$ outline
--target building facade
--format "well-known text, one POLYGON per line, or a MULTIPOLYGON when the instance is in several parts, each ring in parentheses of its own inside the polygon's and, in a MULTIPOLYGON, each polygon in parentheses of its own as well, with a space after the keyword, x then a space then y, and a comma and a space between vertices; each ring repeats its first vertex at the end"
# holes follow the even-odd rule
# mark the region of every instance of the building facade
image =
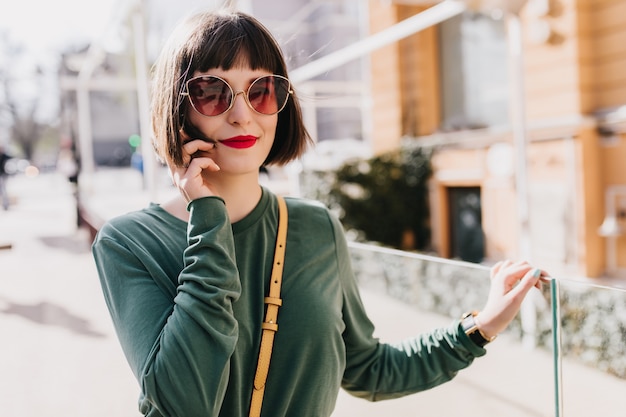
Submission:
MULTIPOLYGON (((371 53, 372 141, 377 153, 395 148, 408 135, 435 150, 433 160, 434 174, 430 191, 434 249, 443 257, 459 257, 458 249, 470 230, 481 236, 485 260, 524 257, 544 266, 555 275, 590 277, 626 278, 626 29, 620 16, 626 15, 626 0, 551 1, 529 1, 515 17, 494 14, 489 16, 469 11, 371 53), (511 21, 519 23, 518 40, 522 50, 516 56, 511 21)), ((437 2, 369 0, 370 30, 374 34, 432 6, 437 2)))
MULTIPOLYGON (((626 12, 626 0, 529 0, 517 17, 467 11, 296 85, 313 138, 335 149, 340 138, 370 146, 374 154, 396 149, 407 136, 434 149, 430 198, 433 248, 442 257, 466 259, 465 247, 472 246, 472 259, 526 258, 547 267, 551 272, 570 276, 626 278, 626 28, 621 22, 626 12), (515 53, 511 21, 519 23, 520 54, 515 53)), ((290 71, 361 40, 368 34, 376 34, 442 2, 419 0, 306 1, 247 1, 247 8, 276 34, 287 56, 290 71)), ((109 118, 94 102, 94 143, 116 144, 127 152, 119 159, 128 164, 128 136, 137 132, 137 110, 125 111, 125 118, 115 117, 115 138, 109 118)), ((173 22, 156 5, 148 19, 148 58, 150 62, 163 37, 173 22)), ((98 155, 108 156, 98 164, 108 164, 121 153, 93 145, 98 155)), ((115 91, 111 97, 136 110, 135 99, 115 91)))

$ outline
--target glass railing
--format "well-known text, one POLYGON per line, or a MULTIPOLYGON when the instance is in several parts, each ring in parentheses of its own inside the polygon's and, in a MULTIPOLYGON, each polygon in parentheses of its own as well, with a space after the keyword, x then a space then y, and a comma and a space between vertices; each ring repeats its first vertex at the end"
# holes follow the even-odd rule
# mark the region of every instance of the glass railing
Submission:
MULTIPOLYGON (((441 390, 458 390, 463 397, 463 414, 452 404, 443 404, 448 410, 438 410, 438 415, 478 415, 579 417, 596 416, 623 416, 626 402, 626 291, 618 286, 600 285, 592 280, 583 281, 557 277, 548 279, 541 290, 531 292, 525 301, 519 314, 497 343, 488 346, 488 354, 458 376, 459 381, 441 390)), ((362 288, 384 293, 427 315, 435 314, 448 318, 460 317, 463 312, 484 305, 489 287, 489 269, 485 266, 357 243, 350 243, 355 274, 362 288)))

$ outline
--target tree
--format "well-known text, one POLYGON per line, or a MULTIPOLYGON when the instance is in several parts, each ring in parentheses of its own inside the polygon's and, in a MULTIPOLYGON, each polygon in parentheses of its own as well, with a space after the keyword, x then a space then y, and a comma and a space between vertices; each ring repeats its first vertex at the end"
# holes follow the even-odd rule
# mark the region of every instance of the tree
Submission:
POLYGON ((36 146, 50 122, 40 115, 41 100, 45 96, 44 79, 44 72, 41 66, 31 59, 25 49, 9 40, 8 36, 0 35, 0 94, 3 98, 0 102, 0 128, 9 134, 8 139, 19 148, 25 158, 33 160, 36 146))

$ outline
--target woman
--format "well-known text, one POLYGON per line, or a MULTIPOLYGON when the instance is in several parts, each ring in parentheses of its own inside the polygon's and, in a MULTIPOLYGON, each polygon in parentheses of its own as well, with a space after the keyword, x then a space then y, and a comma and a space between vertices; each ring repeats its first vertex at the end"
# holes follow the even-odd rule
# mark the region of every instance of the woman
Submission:
MULTIPOLYGON (((284 59, 275 40, 259 22, 243 13, 200 13, 175 31, 155 66, 152 122, 157 152, 167 164, 182 197, 113 219, 100 230, 93 249, 106 301, 127 359, 141 386, 140 411, 147 416, 248 416, 261 338, 261 330, 277 233, 277 197, 259 184, 259 168, 268 164, 284 164, 302 155, 309 140, 295 93, 289 83, 284 59)), ((279 317, 262 407, 262 416, 328 416, 332 412, 340 386, 355 395, 371 400, 393 398, 433 387, 448 380, 485 352, 483 346, 511 322, 528 290, 537 284, 541 273, 526 263, 501 262, 492 269, 492 288, 485 308, 479 313, 394 347, 379 343, 361 303, 341 225, 321 204, 288 197, 288 228, 279 317)))

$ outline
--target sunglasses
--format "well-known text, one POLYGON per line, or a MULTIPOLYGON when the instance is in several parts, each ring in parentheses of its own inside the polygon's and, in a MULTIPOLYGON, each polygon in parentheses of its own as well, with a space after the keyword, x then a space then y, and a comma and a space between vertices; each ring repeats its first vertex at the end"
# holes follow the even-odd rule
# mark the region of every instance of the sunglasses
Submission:
POLYGON ((265 115, 273 115, 281 111, 287 103, 289 95, 293 93, 290 82, 287 78, 277 75, 262 76, 253 81, 247 90, 235 92, 231 86, 220 77, 209 75, 204 75, 189 79, 186 83, 186 91, 181 94, 188 96, 193 107, 198 113, 207 116, 217 116, 226 112, 232 108, 236 98, 239 94, 243 94, 247 103, 255 112, 265 115))

